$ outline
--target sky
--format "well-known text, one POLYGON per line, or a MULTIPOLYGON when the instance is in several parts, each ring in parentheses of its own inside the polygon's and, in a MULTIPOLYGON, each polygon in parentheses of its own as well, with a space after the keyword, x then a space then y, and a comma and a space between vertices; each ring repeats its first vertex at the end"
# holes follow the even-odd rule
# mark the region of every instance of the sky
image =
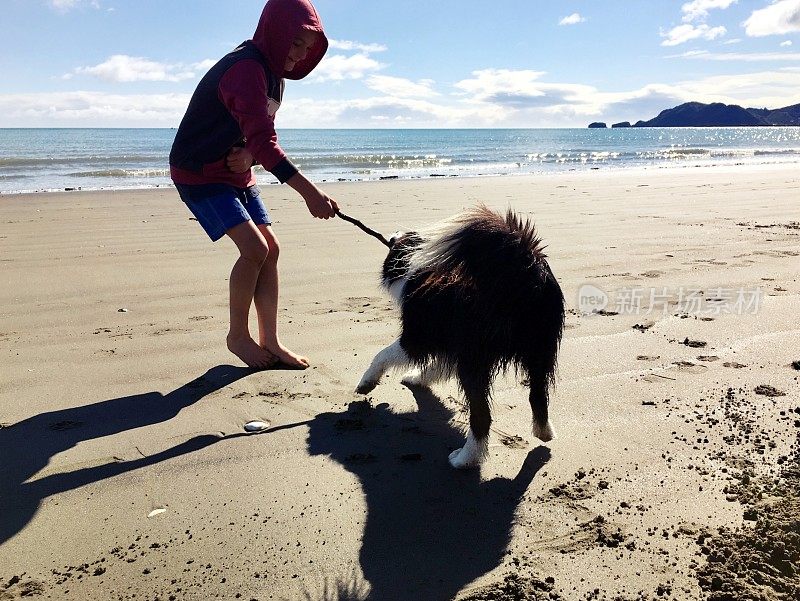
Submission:
MULTIPOLYGON (((687 101, 720 102, 770 109, 800 103, 800 0, 492 0, 315 0, 331 45, 325 58, 306 80, 289 81, 275 122, 279 128, 398 128, 586 127, 592 120, 611 123, 651 119, 665 109, 687 101)), ((0 0, 0 127, 177 127, 198 80, 212 64, 253 33, 265 1, 261 0, 0 0)))

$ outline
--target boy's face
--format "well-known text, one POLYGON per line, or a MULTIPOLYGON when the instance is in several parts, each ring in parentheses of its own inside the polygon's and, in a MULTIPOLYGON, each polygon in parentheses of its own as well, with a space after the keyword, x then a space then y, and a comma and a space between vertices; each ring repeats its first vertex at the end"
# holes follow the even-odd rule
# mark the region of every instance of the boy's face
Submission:
POLYGON ((285 71, 290 72, 298 62, 302 61, 307 55, 309 50, 313 47, 317 40, 318 32, 303 30, 294 38, 290 47, 289 53, 284 66, 285 71))

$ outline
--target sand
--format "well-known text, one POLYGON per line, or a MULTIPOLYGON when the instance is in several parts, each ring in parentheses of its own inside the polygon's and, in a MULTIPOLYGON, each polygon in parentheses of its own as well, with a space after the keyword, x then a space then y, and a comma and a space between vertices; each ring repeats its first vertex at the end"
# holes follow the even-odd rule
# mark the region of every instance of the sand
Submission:
POLYGON ((432 223, 476 202, 533 216, 570 309, 550 413, 559 438, 545 446, 532 439, 526 389, 510 373, 496 380, 490 458, 480 471, 456 472, 446 464, 449 451, 462 445, 464 418, 456 385, 409 390, 392 374, 366 398, 352 391, 373 355, 397 336, 397 313, 377 282, 385 248, 342 220, 314 221, 289 187, 263 186, 281 243, 281 335, 288 346, 311 357, 312 369, 252 373, 226 351, 227 277, 236 253, 231 242, 210 243, 171 189, 0 196, 0 600, 32 596, 59 600, 116 599, 626 599, 796 599, 800 590, 797 501, 792 495, 800 429, 799 342, 800 177, 795 167, 736 167, 578 173, 543 177, 462 178, 326 184, 344 211, 387 234, 432 223), (778 536, 778 547, 748 563, 747 545, 778 536), (272 426, 260 434, 245 434, 244 422, 266 420, 272 426))

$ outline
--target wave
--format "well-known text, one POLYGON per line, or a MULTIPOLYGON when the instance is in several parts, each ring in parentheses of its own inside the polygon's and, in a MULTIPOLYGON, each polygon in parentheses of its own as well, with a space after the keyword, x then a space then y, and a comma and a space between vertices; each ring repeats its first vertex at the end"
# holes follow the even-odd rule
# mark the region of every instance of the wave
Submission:
POLYGON ((337 166, 347 168, 401 168, 440 167, 453 163, 453 159, 440 157, 434 155, 364 154, 347 154, 315 155, 305 156, 301 154, 297 154, 292 157, 293 162, 299 165, 303 164, 320 167, 325 166, 337 166))
POLYGON ((29 167, 37 167, 77 165, 108 164, 131 163, 135 164, 160 163, 167 164, 167 158, 160 155, 116 155, 114 156, 81 156, 59 157, 32 157, 22 156, 0 157, 0 168, 29 167))
POLYGON ((754 156, 784 155, 800 155, 800 148, 796 149, 757 149, 753 151, 754 156))
POLYGON ((65 174, 70 177, 115 178, 123 178, 136 177, 140 178, 153 177, 158 177, 160 178, 169 177, 170 173, 169 169, 107 169, 105 170, 100 170, 76 172, 65 174))

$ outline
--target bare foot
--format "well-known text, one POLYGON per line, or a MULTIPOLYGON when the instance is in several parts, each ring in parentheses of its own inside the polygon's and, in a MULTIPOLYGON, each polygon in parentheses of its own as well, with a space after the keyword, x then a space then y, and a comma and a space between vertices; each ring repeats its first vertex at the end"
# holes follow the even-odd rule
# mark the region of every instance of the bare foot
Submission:
POLYGON ((275 355, 260 347, 253 339, 248 336, 244 337, 233 337, 228 334, 227 341, 227 346, 229 350, 243 361, 247 365, 252 368, 261 369, 269 368, 279 360, 275 355))
POLYGON ((287 367, 295 369, 307 369, 310 365, 309 360, 305 357, 297 354, 291 351, 282 345, 279 345, 279 347, 275 349, 271 348, 265 348, 266 351, 277 358, 277 361, 287 367))

